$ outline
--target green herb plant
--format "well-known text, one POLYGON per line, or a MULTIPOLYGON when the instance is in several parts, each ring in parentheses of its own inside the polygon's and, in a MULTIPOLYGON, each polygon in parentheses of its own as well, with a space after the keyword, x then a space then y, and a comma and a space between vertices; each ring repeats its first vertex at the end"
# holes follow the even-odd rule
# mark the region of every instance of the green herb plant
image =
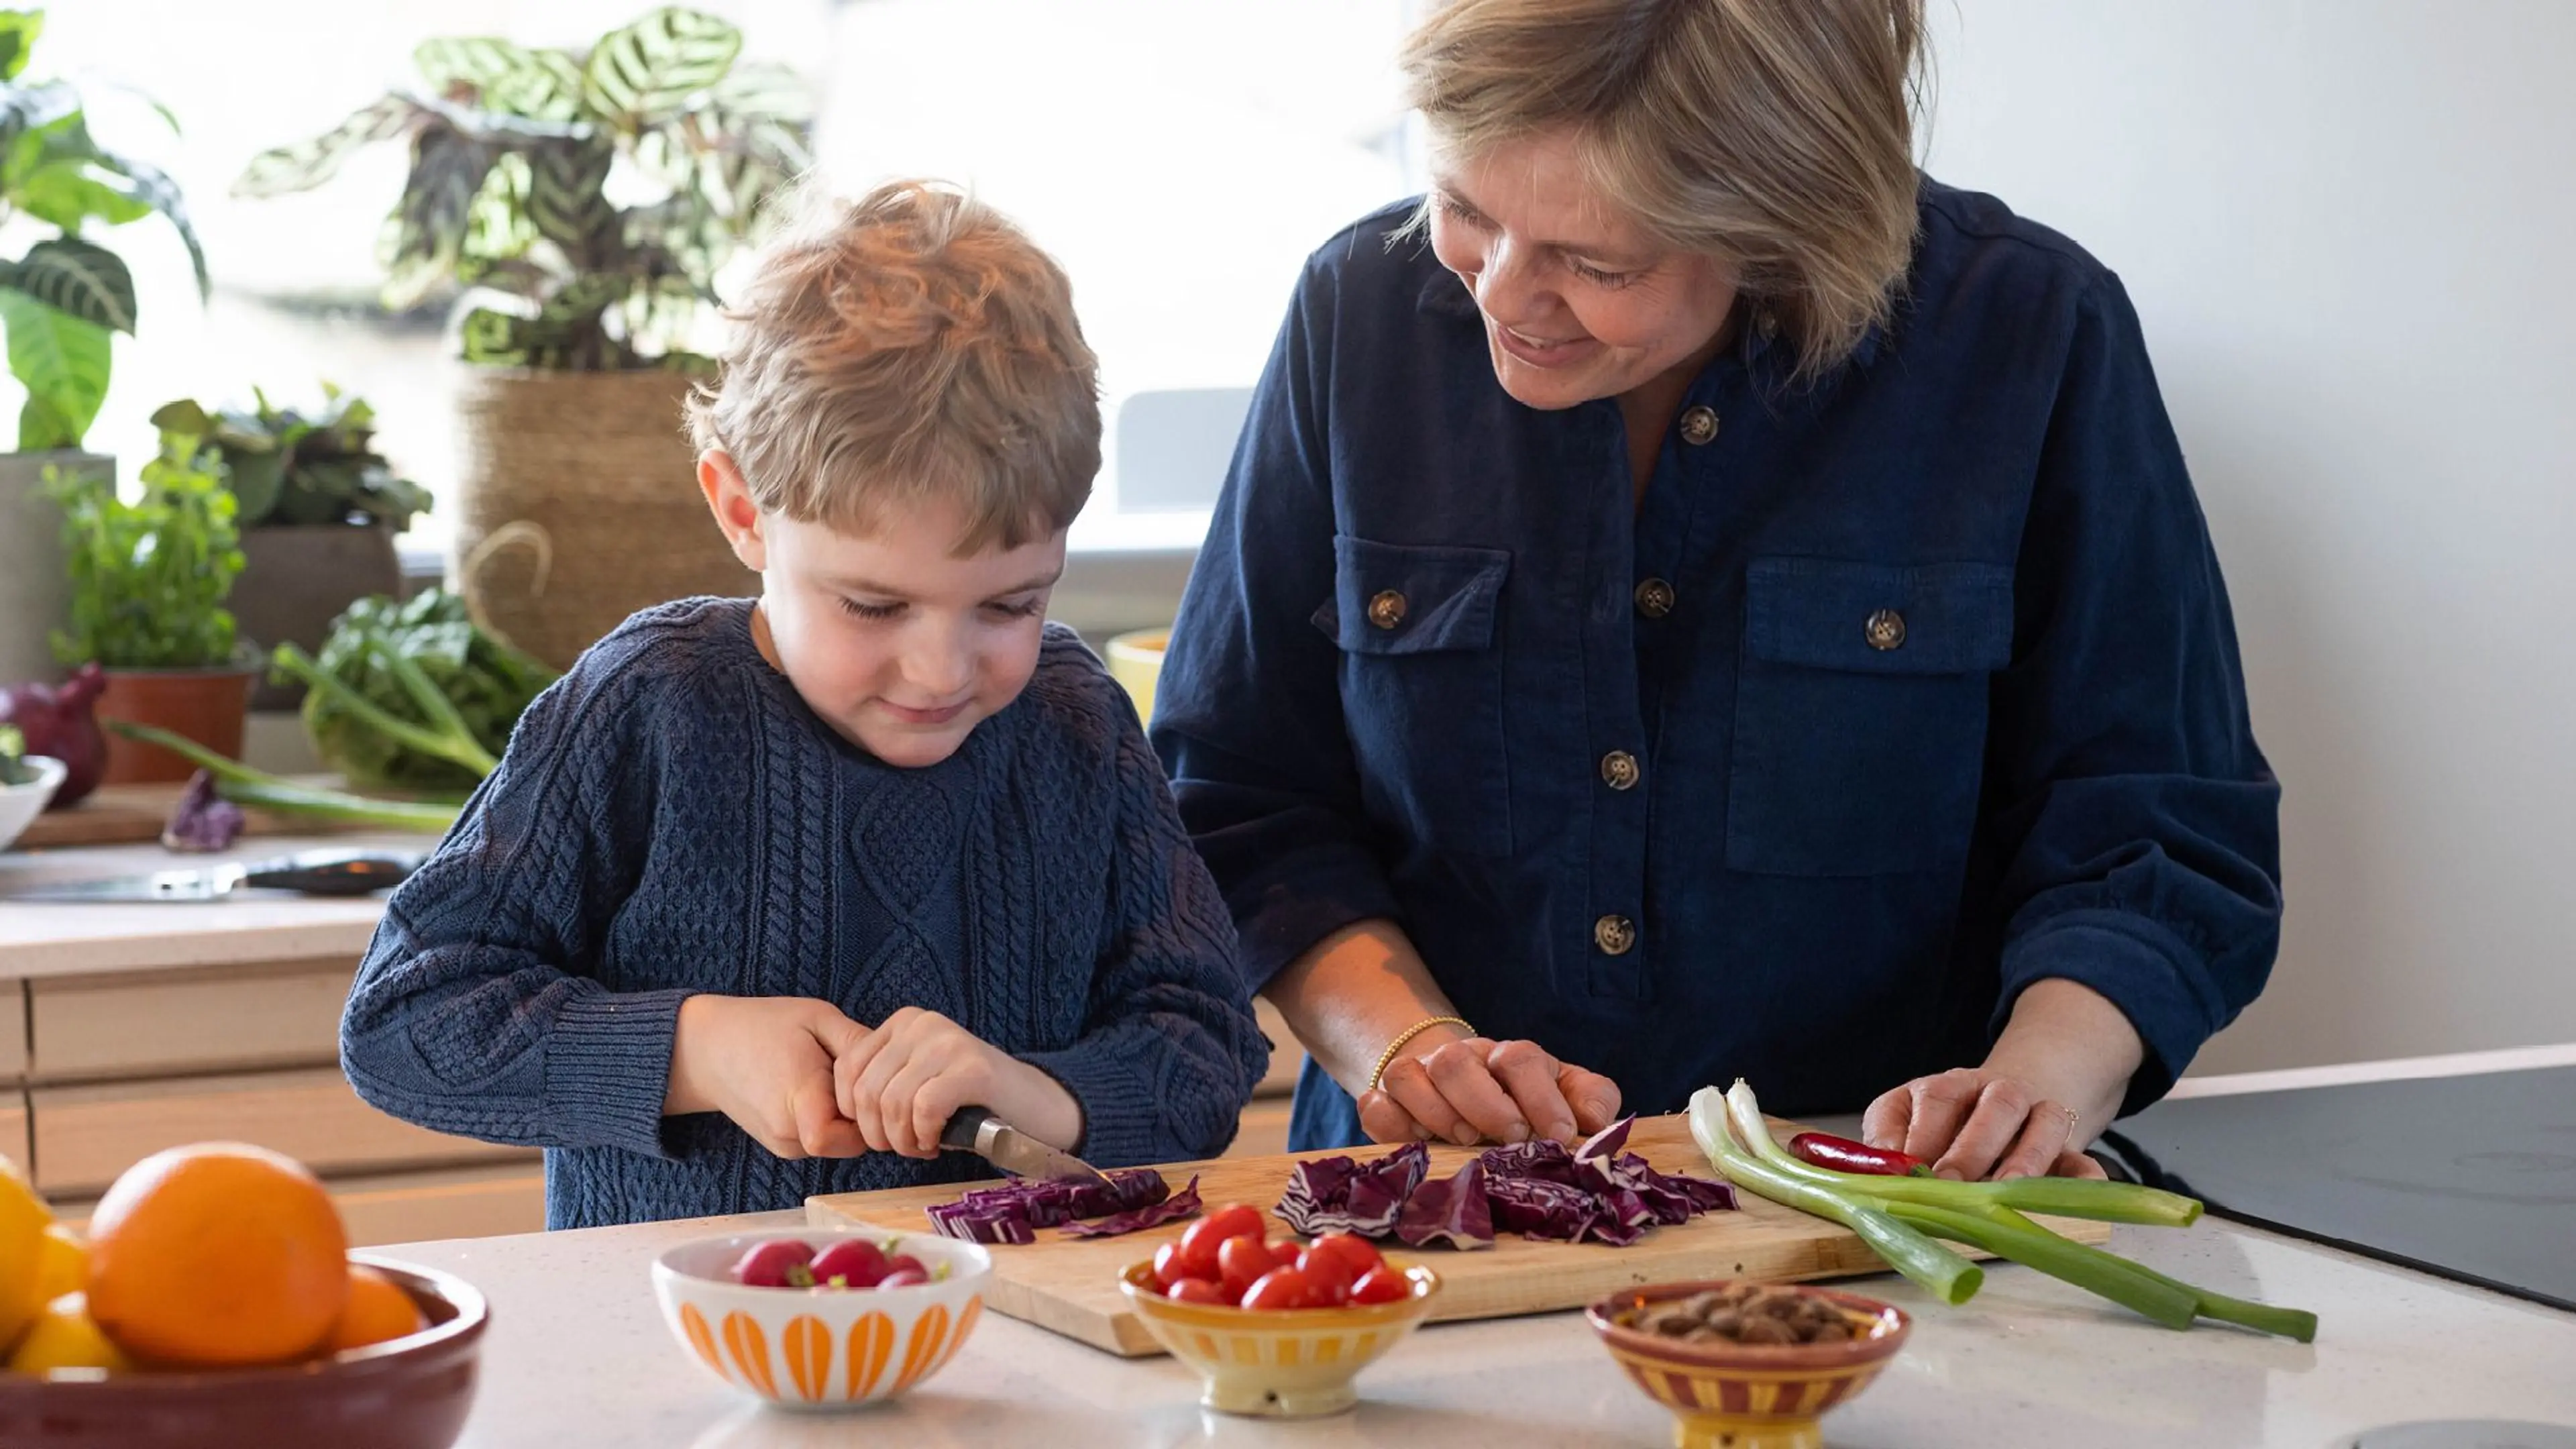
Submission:
POLYGON ((1979 1183, 1833 1172, 1802 1162, 1777 1143, 1749 1085, 1739 1081, 1728 1093, 1709 1086, 1694 1094, 1687 1109, 1694 1138, 1716 1167, 1740 1188, 1852 1227, 1888 1264, 1948 1304, 1973 1296, 1982 1274, 1935 1238, 1961 1243, 2043 1272, 2130 1308, 2158 1324, 2181 1330, 2203 1317, 2309 1343, 2318 1327, 2314 1313, 2250 1302, 2194 1287, 2101 1249, 2064 1238, 2026 1216, 2029 1211, 2130 1224, 2183 1227, 2199 1218, 2200 1202, 2136 1184, 2039 1177, 1979 1183))
POLYGON ((239 504, 239 522, 244 528, 341 523, 381 524, 400 534, 414 515, 432 507, 427 491, 398 475, 372 445, 374 412, 364 400, 325 382, 323 406, 310 413, 274 406, 263 391, 253 389, 256 408, 209 411, 193 400, 175 400, 154 413, 151 420, 162 429, 195 432, 208 437, 224 462, 227 481, 239 504))
POLYGON ((234 184, 235 195, 273 197, 326 183, 351 153, 371 143, 401 140, 411 152, 410 177, 382 232, 386 306, 406 311, 446 288, 478 288, 492 300, 463 316, 461 350, 467 362, 585 371, 708 365, 683 345, 725 261, 747 241, 810 161, 811 93, 786 66, 740 62, 741 33, 724 19, 669 6, 607 34, 585 50, 530 48, 497 38, 432 38, 414 51, 423 89, 389 93, 318 138, 261 153, 234 184))
POLYGON ((0 10, 0 223, 33 222, 39 237, 15 258, 0 255, 0 329, 5 329, 8 367, 25 392, 16 447, 22 453, 79 448, 103 401, 110 382, 112 333, 134 333, 137 309, 134 282, 123 259, 87 236, 92 225, 116 227, 159 213, 175 229, 190 254, 201 299, 209 289, 204 257, 175 183, 156 167, 101 149, 89 134, 82 95, 67 81, 26 79, 28 57, 43 28, 43 10, 0 10))
POLYGON ((103 472, 47 467, 46 490, 63 512, 71 628, 53 632, 52 651, 66 667, 94 660, 109 669, 205 669, 233 664, 238 650, 235 619, 223 605, 242 567, 234 498, 221 479, 219 461, 197 433, 164 432, 159 455, 141 469, 141 494, 129 503, 103 472))

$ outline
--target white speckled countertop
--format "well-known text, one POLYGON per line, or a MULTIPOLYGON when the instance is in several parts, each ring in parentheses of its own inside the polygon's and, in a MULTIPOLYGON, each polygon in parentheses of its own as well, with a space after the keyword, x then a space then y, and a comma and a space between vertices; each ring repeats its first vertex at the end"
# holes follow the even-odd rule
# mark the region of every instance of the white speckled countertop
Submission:
MULTIPOLYGON (((691 1237, 799 1220, 790 1214, 403 1246, 386 1254, 454 1271, 478 1285, 494 1303, 480 1395, 462 1444, 474 1449, 592 1445, 802 1449, 823 1445, 984 1446, 1041 1444, 1053 1449, 1188 1445, 1481 1449, 1522 1444, 1648 1449, 1670 1443, 1669 1419, 1633 1388, 1573 1313, 1424 1328, 1363 1376, 1361 1407, 1338 1418, 1292 1423, 1239 1420, 1200 1410, 1192 1376, 1172 1359, 1123 1360, 991 1314, 955 1362, 908 1398, 872 1411, 811 1417, 750 1407, 684 1356, 657 1315, 646 1267, 663 1247, 691 1237)), ((2318 1311, 2324 1324, 2313 1347, 2210 1326, 2172 1333, 2025 1269, 1998 1265, 1970 1305, 1945 1309, 1890 1274, 1854 1284, 1918 1314, 1915 1338, 1875 1387, 1826 1421, 1838 1449, 2224 1449, 2256 1445, 2330 1449, 2365 1428, 2432 1417, 2513 1418, 2576 1425, 2576 1316, 2248 1229, 2208 1221, 2189 1230, 2119 1229, 2111 1247, 2195 1284, 2318 1311)))

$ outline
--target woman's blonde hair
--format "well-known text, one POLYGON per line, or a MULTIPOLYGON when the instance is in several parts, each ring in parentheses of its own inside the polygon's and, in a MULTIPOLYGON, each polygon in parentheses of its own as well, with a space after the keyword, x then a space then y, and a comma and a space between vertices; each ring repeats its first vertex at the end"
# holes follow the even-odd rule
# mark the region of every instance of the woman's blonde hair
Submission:
POLYGON ((1096 360, 1080 333, 1063 270, 1004 216, 958 189, 933 182, 897 181, 879 187, 854 204, 808 197, 802 221, 762 251, 740 304, 725 313, 733 328, 717 382, 696 389, 688 405, 689 431, 698 448, 727 450, 762 510, 861 534, 874 531, 887 510, 947 499, 968 519, 958 553, 1019 546, 1070 524, 1087 500, 1101 460, 1096 360))
POLYGON ((1922 0, 1451 0, 1408 37, 1399 56, 1412 104, 1422 112, 1441 152, 1471 159, 1498 145, 1566 129, 1602 195, 1666 246, 1723 257, 1739 268, 1742 293, 1770 311, 1796 346, 1801 372, 1812 376, 1844 360, 1872 326, 1887 319, 1909 263, 1917 213, 1911 125, 1923 30, 1922 0))

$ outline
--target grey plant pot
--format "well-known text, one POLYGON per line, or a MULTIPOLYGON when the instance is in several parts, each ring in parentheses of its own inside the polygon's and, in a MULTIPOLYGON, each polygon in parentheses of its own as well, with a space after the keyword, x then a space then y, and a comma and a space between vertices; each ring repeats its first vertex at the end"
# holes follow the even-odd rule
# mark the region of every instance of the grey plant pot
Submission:
POLYGON ((0 685, 33 680, 55 681, 65 673, 56 663, 50 647, 50 633, 69 624, 69 595, 62 550, 63 519, 58 506, 45 494, 44 479, 48 466, 114 478, 116 462, 110 457, 72 450, 35 453, 0 453, 0 685))
MULTIPOLYGON (((361 596, 398 593, 402 581, 398 554, 389 527, 339 524, 254 526, 240 533, 245 566, 227 602, 236 619, 239 634, 264 652, 289 641, 311 653, 319 649, 334 618, 361 596)), ((300 684, 274 684, 263 675, 250 700, 253 711, 296 708, 305 692, 300 684)))

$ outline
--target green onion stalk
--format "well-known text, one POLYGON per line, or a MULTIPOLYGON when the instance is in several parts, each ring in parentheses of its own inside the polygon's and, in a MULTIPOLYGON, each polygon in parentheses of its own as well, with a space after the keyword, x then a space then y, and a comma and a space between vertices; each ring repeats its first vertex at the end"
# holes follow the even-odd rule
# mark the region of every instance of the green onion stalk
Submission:
POLYGON ((167 749, 191 761, 214 777, 217 794, 238 804, 352 823, 415 831, 443 832, 455 824, 458 806, 382 799, 302 784, 249 767, 166 730, 122 720, 106 721, 117 734, 167 749))
POLYGON ((1694 1135, 1728 1178, 1761 1195, 1841 1222, 1846 1219, 1811 1204, 1827 1202, 1878 1210, 1913 1230, 1965 1244, 2044 1272, 2128 1307, 2154 1322, 2180 1329, 2203 1317, 2309 1342, 2317 1323, 2312 1313, 2249 1302, 2195 1287, 2098 1248, 2064 1239, 2024 1215, 2029 1211, 2123 1223, 2182 1227, 2198 1219, 2202 1205, 2194 1199, 2134 1184, 2038 1177, 1979 1183, 1833 1172, 1799 1160, 1776 1143, 1749 1086, 1740 1081, 1727 1094, 1705 1087, 1690 1103, 1694 1135), (1749 1178, 1736 1172, 1749 1156, 1756 1172, 1749 1178), (1732 1141, 1737 1135, 1751 1148, 1749 1155, 1732 1141))

